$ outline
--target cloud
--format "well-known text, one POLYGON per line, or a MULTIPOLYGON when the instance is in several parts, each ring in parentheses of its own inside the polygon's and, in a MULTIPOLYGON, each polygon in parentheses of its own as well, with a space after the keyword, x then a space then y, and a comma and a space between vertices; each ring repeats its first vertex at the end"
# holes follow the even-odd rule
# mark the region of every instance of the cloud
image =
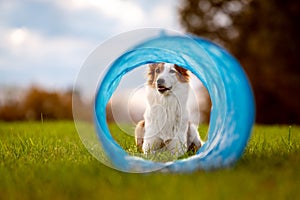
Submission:
POLYGON ((175 17, 176 14, 175 1, 169 0, 160 1, 156 0, 152 1, 144 0, 139 1, 135 0, 130 1, 126 0, 112 0, 108 1, 100 0, 46 0, 42 1, 34 0, 21 1, 15 0, 2 0, 0 4, 0 84, 29 84, 33 82, 37 82, 43 85, 47 85, 52 80, 53 84, 71 84, 85 59, 88 57, 89 53, 105 40, 117 34, 134 29, 146 27, 156 27, 173 28, 178 29, 179 26, 175 17))
MULTIPOLYGON (((49 62, 54 63, 65 63, 65 67, 72 67, 72 64, 76 63, 85 56, 78 56, 84 52, 88 53, 93 46, 93 45, 86 41, 77 38, 67 37, 46 37, 32 30, 25 28, 14 28, 8 29, 1 30, 0 35, 3 41, 1 41, 0 48, 5 50, 5 55, 1 54, 2 60, 7 60, 4 58, 10 58, 14 57, 19 59, 10 61, 10 68, 28 67, 27 62, 32 63, 36 62, 41 63, 44 61, 50 61, 43 64, 47 66, 49 62)), ((0 65, 0 69, 6 66, 4 65, 0 65)))
POLYGON ((74 11, 83 10, 96 10, 100 12, 106 16, 106 17, 110 18, 119 19, 117 20, 122 21, 125 23, 133 24, 144 19, 144 12, 141 8, 137 3, 132 1, 116 0, 105 1, 91 0, 68 0, 62 1, 56 0, 55 3, 60 6, 61 6, 65 9, 74 11))
POLYGON ((177 15, 176 4, 178 1, 167 0, 161 1, 145 1, 147 0, 139 1, 113 0, 108 1, 88 0, 70 0, 62 1, 56 0, 55 3, 65 10, 73 12, 82 12, 89 11, 89 13, 97 13, 108 21, 112 22, 109 28, 115 31, 114 33, 127 31, 138 28, 145 27, 161 27, 175 29, 180 29, 180 27, 177 19, 175 16, 177 15))
POLYGON ((93 44, 83 40, 79 40, 78 38, 64 37, 46 37, 32 30, 24 28, 10 28, 5 29, 0 29, 0 47, 1 51, 0 58, 0 74, 2 84, 19 84, 23 82, 33 82, 47 86, 53 86, 61 84, 66 84, 71 85, 76 74, 79 70, 81 65, 85 58, 94 46, 93 44))
POLYGON ((99 41, 104 38, 109 36, 112 33, 110 27, 117 22, 116 21, 105 17, 102 13, 93 8, 76 10, 67 9, 61 5, 50 1, 21 1, 17 2, 13 1, 10 3, 4 3, 8 1, 0 2, 0 19, 4 27, 13 28, 20 28, 24 27, 39 33, 48 37, 65 36, 78 37, 93 41, 99 41))

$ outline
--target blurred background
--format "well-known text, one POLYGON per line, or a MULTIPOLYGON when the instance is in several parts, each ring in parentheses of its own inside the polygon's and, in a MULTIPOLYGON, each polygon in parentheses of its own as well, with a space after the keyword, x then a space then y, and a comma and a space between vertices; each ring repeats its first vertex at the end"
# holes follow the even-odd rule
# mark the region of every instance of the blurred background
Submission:
MULTIPOLYGON (((272 0, 268 1, 258 0, 128 0, 63 0, 0 0, 0 119, 5 121, 22 120, 72 119, 72 93, 76 97, 76 101, 83 109, 91 103, 81 99, 81 91, 73 88, 73 84, 82 64, 92 50, 98 45, 117 34, 139 28, 152 27, 160 27, 197 35, 214 41, 229 50, 240 62, 250 79, 255 95, 257 110, 256 122, 268 124, 300 124, 300 64, 299 57, 300 13, 300 2, 296 0, 272 0)), ((199 106, 203 117, 203 122, 208 122, 210 101, 200 84, 197 96, 200 96, 199 106)), ((126 86, 130 89, 131 84, 124 83, 123 91, 125 100, 126 86)), ((108 105, 108 118, 111 117, 111 106, 108 105)))

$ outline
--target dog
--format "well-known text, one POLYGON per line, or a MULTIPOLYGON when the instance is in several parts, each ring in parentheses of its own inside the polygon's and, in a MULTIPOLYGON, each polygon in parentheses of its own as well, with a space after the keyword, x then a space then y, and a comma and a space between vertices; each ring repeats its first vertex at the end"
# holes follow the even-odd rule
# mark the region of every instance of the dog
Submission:
POLYGON ((135 139, 136 145, 139 151, 145 154, 151 154, 163 151, 168 151, 174 156, 179 157, 185 154, 189 150, 198 150, 203 144, 198 132, 198 126, 192 123, 189 114, 187 107, 188 94, 190 89, 189 80, 190 78, 189 71, 174 64, 166 63, 152 63, 148 65, 148 80, 146 85, 147 103, 144 115, 144 120, 137 123, 135 130, 135 139))

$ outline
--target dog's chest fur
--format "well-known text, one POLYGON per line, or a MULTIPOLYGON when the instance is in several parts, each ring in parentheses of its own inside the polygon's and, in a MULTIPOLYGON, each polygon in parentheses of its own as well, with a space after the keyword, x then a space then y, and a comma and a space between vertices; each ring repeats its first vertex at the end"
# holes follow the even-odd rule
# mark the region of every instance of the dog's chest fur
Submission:
POLYGON ((146 111, 144 116, 146 129, 145 136, 147 137, 151 137, 153 136, 158 137, 165 141, 176 138, 182 138, 186 133, 188 126, 188 114, 186 106, 187 99, 187 95, 183 93, 188 93, 188 86, 184 84, 177 92, 178 93, 173 93, 167 96, 160 95, 152 88, 148 88, 147 105, 146 111))

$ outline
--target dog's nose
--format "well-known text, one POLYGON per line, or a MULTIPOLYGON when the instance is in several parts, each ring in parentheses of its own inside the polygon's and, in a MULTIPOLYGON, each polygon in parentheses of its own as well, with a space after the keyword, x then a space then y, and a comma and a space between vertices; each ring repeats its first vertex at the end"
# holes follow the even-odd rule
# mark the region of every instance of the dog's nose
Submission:
POLYGON ((158 79, 157 81, 157 85, 163 85, 165 82, 165 80, 163 79, 158 79))

